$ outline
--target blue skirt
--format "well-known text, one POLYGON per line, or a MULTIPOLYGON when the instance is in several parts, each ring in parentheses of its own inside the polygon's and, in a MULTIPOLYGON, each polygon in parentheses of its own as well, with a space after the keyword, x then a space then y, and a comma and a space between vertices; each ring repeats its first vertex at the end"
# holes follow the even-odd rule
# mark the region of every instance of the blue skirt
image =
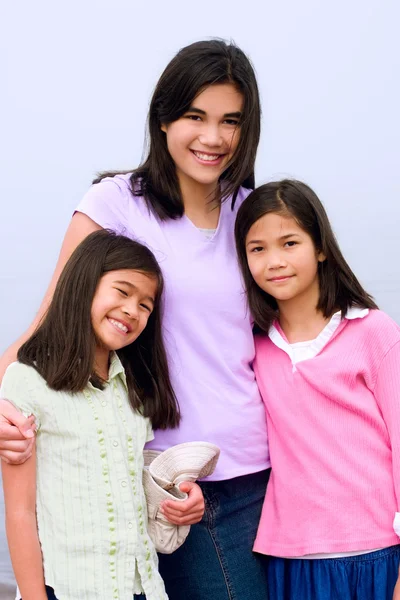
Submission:
POLYGON ((397 581, 400 561, 400 544, 382 550, 362 555, 348 557, 327 559, 288 559, 273 557, 267 557, 266 564, 269 596, 271 600, 392 600, 394 588, 397 581))

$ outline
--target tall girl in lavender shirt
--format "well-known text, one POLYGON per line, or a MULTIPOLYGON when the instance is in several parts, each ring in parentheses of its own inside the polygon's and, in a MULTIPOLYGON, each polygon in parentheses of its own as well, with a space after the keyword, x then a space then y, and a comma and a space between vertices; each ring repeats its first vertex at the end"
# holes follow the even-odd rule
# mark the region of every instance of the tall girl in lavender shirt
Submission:
MULTIPOLYGON (((136 170, 126 173, 107 173, 99 176, 77 207, 65 237, 56 271, 39 315, 44 313, 63 265, 78 243, 95 229, 108 228, 144 243, 153 251, 161 266, 165 280, 164 335, 173 386, 180 405, 182 420, 178 430, 157 431, 152 447, 161 450, 184 441, 206 440, 221 447, 221 457, 213 477, 201 484, 206 504, 204 519, 194 526, 184 546, 172 555, 160 556, 160 568, 170 600, 265 600, 267 592, 266 578, 260 560, 252 551, 270 467, 264 411, 251 366, 254 356, 252 325, 247 308, 234 246, 234 223, 238 208, 254 186, 254 165, 260 130, 260 111, 258 90, 253 68, 244 53, 234 45, 215 40, 196 43, 182 49, 164 70, 154 92, 149 111, 149 149, 147 159, 136 170)), ((11 461, 21 461, 31 452, 31 442, 25 440, 30 425, 3 400, 0 409, 7 420, 0 431, 2 457, 11 461)), ((5 354, 3 368, 14 359, 17 347, 27 338, 28 332, 5 354)), ((180 519, 182 514, 175 504, 163 507, 168 518, 180 519)), ((190 522, 190 505, 196 500, 189 495, 182 522, 190 522)))

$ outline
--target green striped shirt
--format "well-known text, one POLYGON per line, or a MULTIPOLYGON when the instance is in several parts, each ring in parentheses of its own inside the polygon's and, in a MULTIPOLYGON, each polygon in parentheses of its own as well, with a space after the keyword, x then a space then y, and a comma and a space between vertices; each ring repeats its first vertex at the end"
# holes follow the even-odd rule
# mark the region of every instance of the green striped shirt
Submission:
POLYGON ((113 353, 108 379, 102 391, 89 384, 82 393, 58 392, 51 390, 34 368, 18 363, 9 366, 2 381, 1 394, 26 414, 34 414, 38 428, 37 439, 37 523, 43 558, 43 565, 46 584, 53 587, 57 596, 63 600, 132 600, 133 593, 145 593, 148 600, 166 600, 167 596, 157 566, 157 555, 147 532, 147 514, 142 479, 144 443, 153 437, 149 421, 131 409, 128 399, 125 374, 117 355, 113 353))

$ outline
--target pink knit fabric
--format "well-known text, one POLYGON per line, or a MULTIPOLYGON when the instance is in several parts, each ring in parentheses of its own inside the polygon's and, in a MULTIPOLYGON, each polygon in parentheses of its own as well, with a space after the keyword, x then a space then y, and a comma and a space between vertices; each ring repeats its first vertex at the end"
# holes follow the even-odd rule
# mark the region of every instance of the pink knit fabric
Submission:
POLYGON ((288 354, 276 346, 268 336, 257 336, 254 368, 266 409, 272 469, 254 550, 261 553, 287 557, 318 553, 344 552, 386 547, 400 542, 393 530, 393 520, 400 507, 400 327, 383 312, 373 310, 363 319, 343 320, 332 337, 315 358, 297 363, 294 369, 288 354))

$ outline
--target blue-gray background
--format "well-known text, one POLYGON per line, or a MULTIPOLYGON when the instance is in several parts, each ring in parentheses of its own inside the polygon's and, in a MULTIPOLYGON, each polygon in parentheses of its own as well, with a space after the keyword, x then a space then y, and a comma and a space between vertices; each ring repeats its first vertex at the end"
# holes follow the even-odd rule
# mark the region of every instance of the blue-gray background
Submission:
MULTIPOLYGON (((0 223, 0 351, 5 349, 29 324, 40 302, 52 272, 65 229, 73 211, 97 170, 135 167, 142 157, 144 126, 150 95, 162 69, 180 47, 200 39, 215 36, 233 40, 250 55, 257 71, 263 107, 263 133, 257 163, 257 183, 288 175, 305 180, 317 191, 326 206, 343 251, 355 272, 383 309, 400 323, 400 271, 398 254, 400 217, 400 120, 400 45, 398 32, 400 6, 397 0, 338 0, 334 3, 314 0, 266 0, 185 2, 181 0, 142 2, 131 0, 93 0, 56 3, 47 0, 25 1, 5 4, 0 25, 0 118, 1 122, 0 163, 1 218, 0 223)), ((12 579, 5 552, 5 537, 2 523, 0 527, 0 598, 7 597, 1 586, 12 579)))

